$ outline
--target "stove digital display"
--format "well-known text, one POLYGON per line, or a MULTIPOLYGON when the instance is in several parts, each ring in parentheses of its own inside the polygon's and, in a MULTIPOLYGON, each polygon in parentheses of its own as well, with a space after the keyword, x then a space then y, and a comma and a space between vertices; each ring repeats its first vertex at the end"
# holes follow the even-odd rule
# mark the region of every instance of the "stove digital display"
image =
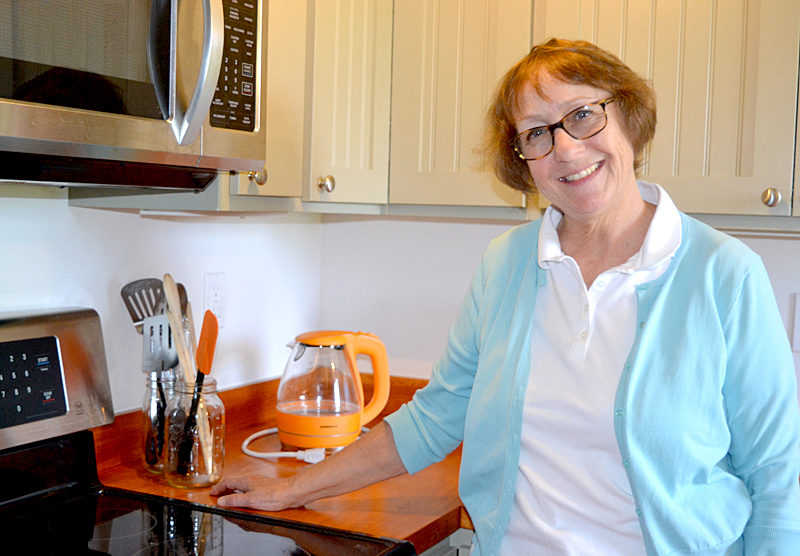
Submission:
POLYGON ((67 414, 67 405, 58 340, 55 336, 36 338, 4 342, 0 342, 0 429, 67 414))

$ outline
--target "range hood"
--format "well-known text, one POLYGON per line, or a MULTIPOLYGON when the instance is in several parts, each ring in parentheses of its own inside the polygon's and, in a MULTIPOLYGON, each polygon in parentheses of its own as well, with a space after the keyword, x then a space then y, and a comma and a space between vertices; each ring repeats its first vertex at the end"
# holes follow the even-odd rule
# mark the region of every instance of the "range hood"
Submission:
POLYGON ((217 175, 217 170, 213 169, 145 162, 123 161, 46 154, 0 151, 0 182, 8 182, 65 187, 122 187, 156 189, 179 191, 203 191, 217 175))

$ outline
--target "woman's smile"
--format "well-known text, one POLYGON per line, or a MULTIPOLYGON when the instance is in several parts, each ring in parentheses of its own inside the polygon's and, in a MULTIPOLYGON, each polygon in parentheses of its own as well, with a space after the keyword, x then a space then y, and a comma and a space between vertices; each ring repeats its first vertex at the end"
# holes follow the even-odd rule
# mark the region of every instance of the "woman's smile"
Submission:
POLYGON ((601 164, 602 163, 598 162, 593 164, 587 168, 576 173, 572 174, 559 178, 560 181, 569 183, 577 181, 587 177, 592 174, 600 168, 601 164))

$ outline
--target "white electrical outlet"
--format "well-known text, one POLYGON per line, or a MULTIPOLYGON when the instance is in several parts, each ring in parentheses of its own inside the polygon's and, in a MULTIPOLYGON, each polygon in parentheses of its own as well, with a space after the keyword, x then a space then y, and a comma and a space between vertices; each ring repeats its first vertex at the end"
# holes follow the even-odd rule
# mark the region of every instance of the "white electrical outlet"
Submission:
POLYGON ((225 304, 225 274, 222 272, 204 273, 205 309, 212 311, 217 318, 219 328, 223 328, 224 324, 225 304))

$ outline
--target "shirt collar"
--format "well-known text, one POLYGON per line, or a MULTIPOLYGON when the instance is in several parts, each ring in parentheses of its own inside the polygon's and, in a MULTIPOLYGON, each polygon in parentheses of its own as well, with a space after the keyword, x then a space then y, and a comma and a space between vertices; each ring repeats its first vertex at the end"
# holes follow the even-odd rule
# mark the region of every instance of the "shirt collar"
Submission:
MULTIPOLYGON (((644 200, 657 206, 640 250, 616 269, 623 272, 630 272, 654 266, 673 256, 680 244, 681 238, 681 220, 679 211, 665 190, 659 185, 639 180, 637 184, 641 195, 644 200)), ((548 268, 551 263, 562 262, 566 257, 561 248, 557 227, 564 215, 551 205, 546 209, 539 232, 538 261, 541 267, 548 268)))

